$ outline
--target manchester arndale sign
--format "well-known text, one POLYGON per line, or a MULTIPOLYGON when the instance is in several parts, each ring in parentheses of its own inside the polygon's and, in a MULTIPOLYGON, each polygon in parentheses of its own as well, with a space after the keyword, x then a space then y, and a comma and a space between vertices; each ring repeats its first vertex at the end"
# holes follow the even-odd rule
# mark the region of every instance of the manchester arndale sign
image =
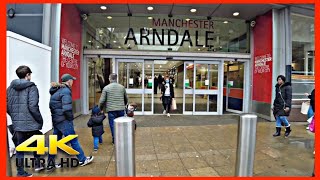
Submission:
POLYGON ((133 28, 129 28, 127 35, 125 39, 125 45, 132 41, 137 45, 151 45, 174 46, 183 46, 185 43, 190 46, 207 47, 212 46, 213 42, 213 21, 207 20, 195 20, 173 19, 163 19, 159 18, 157 19, 153 19, 152 24, 154 28, 150 30, 146 28, 140 28, 140 33, 138 38, 136 38, 133 28), (205 34, 204 38, 205 38, 204 44, 200 44, 200 40, 199 39, 200 35, 198 29, 205 29, 205 34), (185 29, 183 34, 179 34, 179 33, 176 29, 181 28, 185 29), (193 33, 195 34, 190 34, 189 29, 197 29, 193 33), (191 35, 195 37, 195 41, 192 41, 191 35), (163 29, 155 29, 161 27, 163 29))

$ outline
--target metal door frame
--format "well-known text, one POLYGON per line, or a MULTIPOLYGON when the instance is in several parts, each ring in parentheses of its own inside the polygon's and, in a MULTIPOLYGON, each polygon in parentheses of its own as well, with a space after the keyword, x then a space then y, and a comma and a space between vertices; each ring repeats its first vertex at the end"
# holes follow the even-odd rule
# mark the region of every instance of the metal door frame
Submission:
MULTIPOLYGON (((223 70, 222 65, 223 67, 223 62, 221 61, 216 61, 212 60, 214 61, 194 61, 194 74, 193 72, 194 78, 194 83, 193 90, 194 88, 193 101, 193 115, 221 115, 222 113, 222 108, 223 102, 221 98, 222 98, 223 94, 223 70), (218 65, 218 90, 199 90, 195 89, 196 77, 196 65, 199 64, 203 64, 214 65, 218 65), (217 111, 215 112, 208 112, 208 109, 207 110, 207 112, 203 111, 195 111, 195 104, 196 96, 197 94, 216 95, 217 95, 217 111)), ((207 77, 210 77, 210 73, 209 74, 208 72, 207 77)), ((207 103, 207 108, 208 108, 209 99, 207 103)))
POLYGON ((247 74, 244 72, 249 72, 249 62, 247 61, 237 61, 239 62, 243 62, 244 64, 244 69, 243 86, 243 95, 242 99, 243 99, 242 107, 242 111, 235 110, 231 109, 228 108, 228 82, 229 76, 228 71, 229 73, 229 68, 227 68, 227 78, 226 95, 226 110, 227 112, 238 113, 240 114, 245 112, 246 111, 245 104, 246 95, 247 87, 247 83, 250 83, 248 82, 247 82, 247 78, 251 76, 247 74))

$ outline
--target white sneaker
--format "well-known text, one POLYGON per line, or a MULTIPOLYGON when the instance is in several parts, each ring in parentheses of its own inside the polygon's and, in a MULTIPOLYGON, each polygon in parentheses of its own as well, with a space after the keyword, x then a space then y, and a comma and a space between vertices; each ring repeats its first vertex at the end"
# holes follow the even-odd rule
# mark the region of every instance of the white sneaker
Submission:
POLYGON ((163 114, 166 114, 166 110, 165 111, 164 109, 163 114))
POLYGON ((80 166, 84 166, 92 162, 94 158, 94 156, 89 156, 91 157, 86 157, 86 160, 84 162, 80 162, 80 166))
POLYGON ((167 113, 167 117, 170 117, 170 115, 171 114, 167 113))
POLYGON ((306 130, 309 130, 309 125, 307 128, 306 126, 306 130))
POLYGON ((40 172, 40 171, 45 169, 46 168, 42 165, 40 165, 40 166, 35 168, 35 170, 34 168, 35 172, 40 172))

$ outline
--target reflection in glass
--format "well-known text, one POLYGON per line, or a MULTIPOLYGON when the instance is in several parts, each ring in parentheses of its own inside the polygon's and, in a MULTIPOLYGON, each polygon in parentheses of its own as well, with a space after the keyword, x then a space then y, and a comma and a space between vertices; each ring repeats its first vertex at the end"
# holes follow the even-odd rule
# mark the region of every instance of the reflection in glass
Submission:
POLYGON ((225 108, 226 103, 229 110, 233 110, 242 111, 243 109, 243 100, 244 70, 244 63, 242 62, 229 62, 224 64, 224 110, 226 107, 225 108))
POLYGON ((121 62, 120 62, 119 63, 119 67, 118 71, 119 75, 119 83, 123 85, 125 88, 130 89, 142 89, 142 63, 121 62))
POLYGON ((291 13, 292 43, 292 81, 293 99, 306 99, 303 93, 311 93, 314 87, 315 73, 315 48, 314 17, 310 17, 302 15, 291 13))

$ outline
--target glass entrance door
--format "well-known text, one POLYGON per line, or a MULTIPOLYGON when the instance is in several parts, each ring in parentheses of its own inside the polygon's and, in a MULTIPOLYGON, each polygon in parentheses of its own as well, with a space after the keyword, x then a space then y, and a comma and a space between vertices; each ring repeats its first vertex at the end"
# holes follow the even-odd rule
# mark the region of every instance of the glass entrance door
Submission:
POLYGON ((205 62, 195 61, 193 70, 194 70, 194 78, 193 110, 193 114, 198 115, 220 114, 221 112, 220 107, 222 102, 220 97, 221 95, 220 91, 220 87, 221 77, 221 71, 220 71, 222 67, 221 63, 217 62, 205 62))
POLYGON ((155 87, 154 76, 154 61, 147 60, 145 61, 144 62, 144 80, 143 78, 144 96, 143 102, 144 107, 142 108, 144 113, 142 114, 153 114, 154 104, 153 102, 154 98, 154 90, 158 87, 155 87))
POLYGON ((224 95, 226 99, 226 104, 225 102, 226 107, 226 111, 237 113, 239 113, 243 112, 243 108, 244 90, 244 71, 245 67, 244 66, 245 62, 229 62, 224 64, 224 74, 226 78, 225 82, 224 83, 224 95))
POLYGON ((144 110, 144 101, 143 103, 144 97, 144 61, 142 60, 123 60, 117 59, 117 67, 116 71, 118 75, 118 80, 119 84, 122 84, 126 89, 127 95, 130 103, 131 102, 135 102, 137 105, 137 111, 134 113, 138 115, 140 114, 141 115, 144 110))
POLYGON ((183 114, 192 114, 193 112, 193 103, 194 85, 194 62, 192 61, 185 61, 184 64, 184 74, 183 95, 183 114))

